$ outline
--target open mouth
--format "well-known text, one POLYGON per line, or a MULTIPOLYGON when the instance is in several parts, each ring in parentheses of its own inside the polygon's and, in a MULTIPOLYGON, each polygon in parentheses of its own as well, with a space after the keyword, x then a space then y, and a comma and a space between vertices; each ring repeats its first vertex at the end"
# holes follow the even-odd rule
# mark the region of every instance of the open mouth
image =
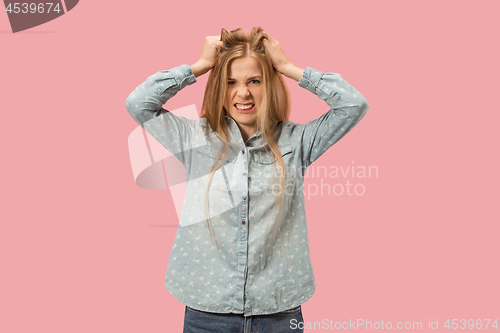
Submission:
POLYGON ((238 103, 237 102, 234 106, 238 112, 244 113, 248 113, 253 111, 255 106, 255 104, 251 103, 242 104, 238 103))

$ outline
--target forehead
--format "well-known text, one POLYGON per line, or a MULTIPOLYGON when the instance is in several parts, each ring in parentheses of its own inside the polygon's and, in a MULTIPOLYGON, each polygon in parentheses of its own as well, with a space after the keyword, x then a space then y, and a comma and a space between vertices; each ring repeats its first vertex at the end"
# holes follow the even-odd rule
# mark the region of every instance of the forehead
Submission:
POLYGON ((228 68, 228 77, 235 79, 244 79, 250 77, 258 76, 262 76, 262 70, 261 66, 259 62, 256 58, 250 56, 246 56, 248 57, 238 58, 233 60, 228 68))

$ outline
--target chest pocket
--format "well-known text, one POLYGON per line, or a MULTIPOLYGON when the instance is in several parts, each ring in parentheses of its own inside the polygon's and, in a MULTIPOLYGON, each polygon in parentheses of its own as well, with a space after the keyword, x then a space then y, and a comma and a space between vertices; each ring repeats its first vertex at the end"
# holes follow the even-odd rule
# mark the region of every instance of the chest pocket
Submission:
MULTIPOLYGON (((275 154, 271 151, 255 151, 253 155, 253 158, 255 162, 266 165, 268 164, 279 163, 276 159, 275 154)), ((293 148, 290 146, 282 146, 284 147, 280 147, 281 154, 286 166, 287 165, 286 161, 288 161, 288 157, 290 157, 290 159, 293 152, 293 148), (285 156, 290 155, 287 157, 285 156)))
MULTIPOLYGON (((272 151, 257 151, 259 150, 253 152, 253 175, 250 186, 251 190, 257 191, 264 189, 276 188, 277 192, 281 186, 277 183, 276 174, 276 167, 279 167, 279 163, 272 151)), ((293 185, 294 174, 292 171, 293 155, 293 148, 290 146, 284 146, 279 148, 283 159, 285 170, 285 187, 288 188, 293 185)))
MULTIPOLYGON (((209 159, 214 163, 220 151, 226 146, 227 151, 227 155, 221 159, 226 163, 231 163, 235 161, 239 152, 239 148, 231 144, 218 143, 214 144, 210 144, 202 146, 196 148, 197 152, 203 156, 211 158, 209 159)), ((223 156, 221 153, 221 157, 223 156)))

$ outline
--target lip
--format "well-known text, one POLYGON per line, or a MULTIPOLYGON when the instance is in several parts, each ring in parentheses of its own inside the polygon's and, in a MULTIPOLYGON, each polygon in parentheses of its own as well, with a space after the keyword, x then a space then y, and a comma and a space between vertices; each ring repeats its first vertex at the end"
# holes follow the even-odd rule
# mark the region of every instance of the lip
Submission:
POLYGON ((245 114, 253 112, 255 108, 255 104, 251 103, 235 103, 233 106, 235 110, 239 113, 245 114), (245 105, 253 105, 253 107, 249 109, 243 110, 238 109, 236 106, 236 104, 245 105))

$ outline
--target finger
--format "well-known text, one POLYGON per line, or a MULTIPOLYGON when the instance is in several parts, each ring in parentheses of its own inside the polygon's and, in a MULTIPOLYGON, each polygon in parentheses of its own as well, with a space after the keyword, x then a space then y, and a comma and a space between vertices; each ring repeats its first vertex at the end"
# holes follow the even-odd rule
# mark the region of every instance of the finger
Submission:
POLYGON ((277 40, 270 36, 268 33, 265 32, 263 33, 266 39, 272 43, 278 42, 277 41, 277 40))
POLYGON ((216 45, 214 46, 219 47, 223 45, 223 43, 220 39, 220 36, 208 36, 207 38, 207 42, 212 45, 216 45))
POLYGON ((270 41, 266 38, 262 40, 263 43, 265 48, 268 49, 272 50, 270 49, 272 49, 272 45, 270 41))
POLYGON ((207 36, 207 39, 213 41, 220 41, 220 36, 207 36))
POLYGON ((213 43, 215 49, 219 49, 223 47, 223 45, 224 45, 222 41, 216 40, 218 41, 214 41, 214 45, 213 43))

